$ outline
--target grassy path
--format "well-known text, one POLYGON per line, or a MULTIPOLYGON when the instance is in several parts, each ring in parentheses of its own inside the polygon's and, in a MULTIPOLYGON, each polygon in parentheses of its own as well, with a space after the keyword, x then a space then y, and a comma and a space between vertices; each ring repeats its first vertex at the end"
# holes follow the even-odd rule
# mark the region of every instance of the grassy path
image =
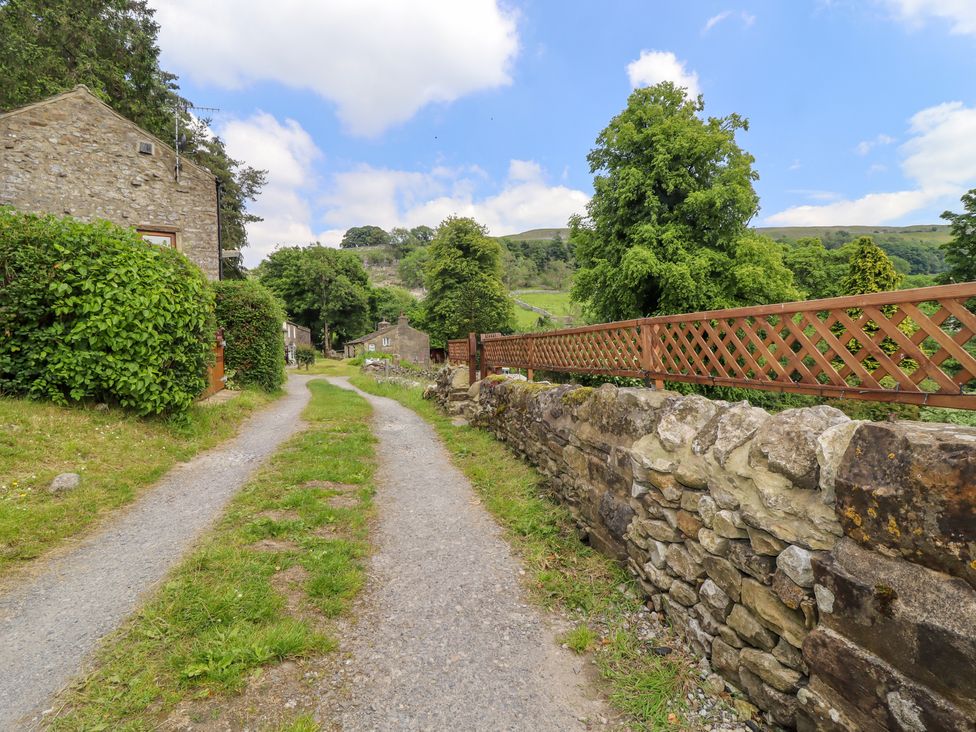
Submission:
POLYGON ((321 381, 311 381, 311 401, 301 415, 308 428, 287 442, 235 497, 214 530, 168 576, 161 588, 97 653, 94 671, 57 699, 57 711, 48 724, 55 730, 138 730, 177 729, 196 722, 209 729, 315 730, 309 713, 318 702, 308 682, 322 671, 319 665, 336 647, 334 620, 345 613, 364 582, 363 559, 367 553, 367 520, 371 507, 374 439, 370 430, 370 408, 362 398, 321 381))
POLYGON ((568 511, 545 494, 540 475, 482 429, 456 425, 434 403, 423 399, 421 390, 380 383, 368 376, 355 376, 349 381, 364 391, 396 400, 428 421, 444 443, 457 467, 468 477, 485 505, 503 528, 526 570, 525 583, 537 603, 569 619, 574 627, 562 640, 566 645, 595 662, 605 684, 605 692, 622 716, 625 725, 636 730, 694 730, 700 727, 687 713, 685 695, 695 691, 700 681, 695 660, 681 652, 667 628, 651 623, 628 574, 616 563, 581 543, 568 511), (675 650, 662 657, 653 649, 673 646, 675 650))
POLYGON ((249 416, 275 398, 259 391, 245 391, 229 402, 217 404, 194 404, 183 422, 137 417, 117 409, 63 408, 48 403, 0 396, 0 579, 72 537, 83 534, 115 510, 130 503, 176 463, 184 461, 232 436, 249 416), (47 489, 55 475, 71 471, 81 475, 81 485, 67 494, 53 496, 47 489))

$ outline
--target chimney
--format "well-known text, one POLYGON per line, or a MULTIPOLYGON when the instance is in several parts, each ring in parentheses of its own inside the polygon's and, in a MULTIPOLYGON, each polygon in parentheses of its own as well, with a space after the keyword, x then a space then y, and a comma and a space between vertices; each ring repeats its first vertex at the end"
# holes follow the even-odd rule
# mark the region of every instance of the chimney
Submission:
POLYGON ((403 326, 407 325, 408 322, 408 318, 402 311, 398 318, 398 326, 403 326))
POLYGON ((391 323, 385 320, 381 320, 378 324, 377 326, 377 330, 380 330, 391 325, 391 323))

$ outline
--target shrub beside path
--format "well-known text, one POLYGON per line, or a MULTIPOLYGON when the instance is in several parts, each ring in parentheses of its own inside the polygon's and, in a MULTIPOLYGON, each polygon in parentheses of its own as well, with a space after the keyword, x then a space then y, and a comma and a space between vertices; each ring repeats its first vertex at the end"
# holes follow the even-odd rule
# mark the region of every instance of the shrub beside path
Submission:
POLYGON ((171 470, 164 478, 118 518, 71 549, 46 562, 20 584, 0 596, 0 730, 28 728, 36 724, 47 700, 76 674, 98 641, 140 605, 141 599, 208 526, 218 517, 228 501, 282 442, 301 428, 300 415, 310 396, 305 383, 315 377, 290 375, 286 395, 249 419, 234 438, 171 470))
MULTIPOLYGON (((359 392, 374 406, 374 427, 378 440, 376 553, 372 557, 366 593, 359 604, 360 619, 343 646, 353 657, 345 672, 349 698, 339 702, 327 697, 318 716, 337 720, 345 730, 532 730, 536 732, 583 730, 611 715, 584 670, 586 661, 561 648, 541 611, 529 604, 519 583, 520 568, 498 526, 480 504, 467 478, 454 467, 432 428, 414 412, 392 400, 359 392)), ((335 385, 352 388, 345 378, 330 378, 335 385)))

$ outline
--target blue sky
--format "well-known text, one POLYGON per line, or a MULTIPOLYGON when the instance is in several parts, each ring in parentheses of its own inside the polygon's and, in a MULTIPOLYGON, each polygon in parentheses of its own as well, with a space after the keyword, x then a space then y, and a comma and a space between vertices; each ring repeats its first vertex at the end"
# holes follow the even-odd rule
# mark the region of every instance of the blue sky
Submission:
POLYGON ((436 224, 448 214, 473 215, 499 236, 537 227, 564 226, 569 215, 584 208, 593 187, 585 157, 600 130, 624 107, 631 88, 668 78, 704 94, 707 115, 742 114, 752 124, 739 143, 755 156, 761 207, 758 225, 853 225, 937 223, 939 214, 976 183, 976 0, 760 0, 726 1, 421 0, 152 0, 159 20, 163 65, 179 75, 183 93, 199 105, 220 107, 212 122, 234 156, 269 171, 269 183, 254 208, 266 221, 252 226, 245 262, 253 266, 278 244, 337 243, 346 227, 436 224))

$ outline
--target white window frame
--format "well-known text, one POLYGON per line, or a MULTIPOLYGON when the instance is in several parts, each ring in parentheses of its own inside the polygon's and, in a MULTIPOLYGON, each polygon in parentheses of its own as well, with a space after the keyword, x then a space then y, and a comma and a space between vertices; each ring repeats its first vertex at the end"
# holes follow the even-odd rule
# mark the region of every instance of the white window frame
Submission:
POLYGON ((391 343, 391 339, 388 337, 384 336, 382 340, 382 345, 385 349, 386 348, 390 347, 391 343))

